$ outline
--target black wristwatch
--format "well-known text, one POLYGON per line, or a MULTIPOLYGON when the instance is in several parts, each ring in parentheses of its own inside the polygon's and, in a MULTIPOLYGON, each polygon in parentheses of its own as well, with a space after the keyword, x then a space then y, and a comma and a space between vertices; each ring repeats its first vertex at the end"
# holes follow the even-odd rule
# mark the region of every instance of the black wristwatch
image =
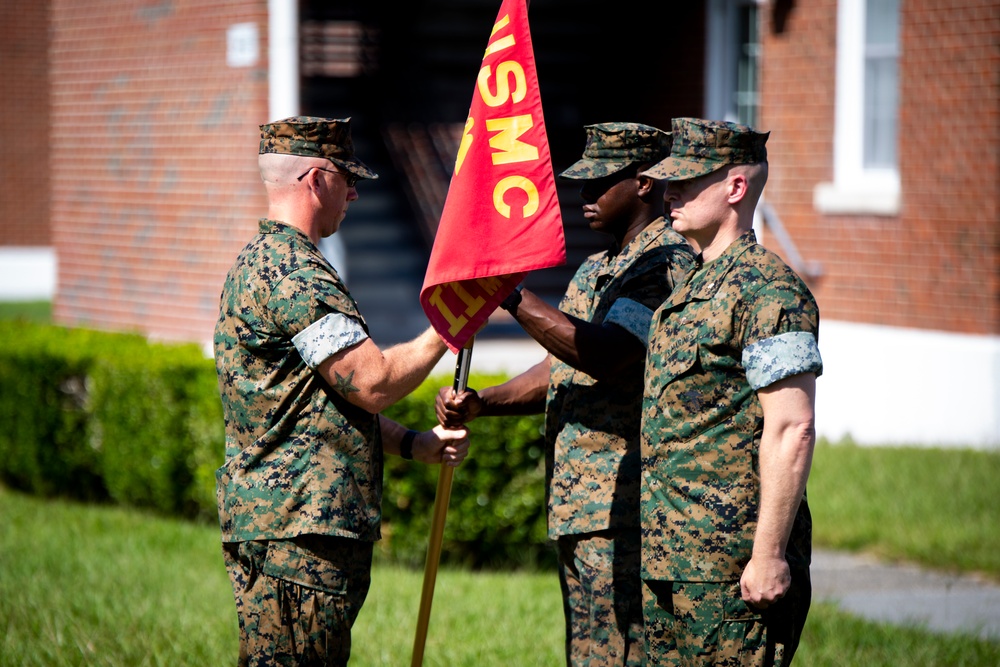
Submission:
POLYGON ((500 304, 500 308, 512 314, 515 312, 522 299, 521 286, 517 286, 500 304))

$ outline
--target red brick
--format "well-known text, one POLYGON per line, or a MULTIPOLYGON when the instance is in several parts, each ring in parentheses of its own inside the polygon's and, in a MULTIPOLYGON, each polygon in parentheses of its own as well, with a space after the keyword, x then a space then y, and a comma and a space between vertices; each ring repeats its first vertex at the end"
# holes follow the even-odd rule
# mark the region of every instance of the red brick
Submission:
POLYGON ((914 0, 901 4, 900 113, 900 166, 902 211, 895 217, 824 215, 815 211, 810 200, 816 184, 832 180, 837 2, 793 3, 784 32, 776 35, 769 27, 768 11, 763 11, 762 127, 773 130, 770 147, 771 176, 766 193, 807 260, 821 262, 825 275, 813 286, 824 318, 975 334, 1000 334, 1000 88, 1000 4, 994 0, 972 0, 944 3, 933 0, 914 0))

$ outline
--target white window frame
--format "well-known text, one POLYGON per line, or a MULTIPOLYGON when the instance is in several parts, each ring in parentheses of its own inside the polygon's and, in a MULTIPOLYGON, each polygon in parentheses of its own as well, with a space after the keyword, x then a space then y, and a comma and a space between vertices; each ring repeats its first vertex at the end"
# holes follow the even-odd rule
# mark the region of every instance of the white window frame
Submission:
POLYGON ((900 209, 900 182, 898 169, 883 169, 865 168, 863 161, 864 139, 864 90, 865 18, 866 0, 839 0, 837 26, 836 88, 834 138, 834 177, 832 183, 819 183, 814 190, 814 206, 820 213, 834 213, 896 215, 900 209))

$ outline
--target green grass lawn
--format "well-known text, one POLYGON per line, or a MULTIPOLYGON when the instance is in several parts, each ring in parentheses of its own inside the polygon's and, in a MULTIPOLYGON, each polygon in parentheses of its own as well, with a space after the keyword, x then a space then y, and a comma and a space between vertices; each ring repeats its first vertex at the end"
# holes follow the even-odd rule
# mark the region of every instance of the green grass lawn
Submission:
POLYGON ((2 491, 0 499, 0 666, 106 665, 219 665, 221 657, 229 655, 236 636, 232 611, 225 604, 231 593, 221 562, 217 534, 211 527, 155 518, 135 511, 37 499, 2 491))
POLYGON ((907 561, 944 570, 981 573, 1000 582, 1000 503, 995 496, 1000 484, 1000 451, 912 448, 874 448, 843 444, 820 443, 816 449, 808 491, 814 526, 814 540, 817 545, 853 551, 865 551, 890 561, 907 561))
MULTIPOLYGON (((160 665, 174 667, 234 664, 237 642, 235 612, 214 526, 198 525, 125 509, 38 499, 0 488, 0 667, 86 666, 127 667, 160 665)), ((438 576, 424 662, 427 667, 552 666, 562 664, 562 612, 555 573, 477 573, 445 569, 438 576)), ((813 605, 797 664, 821 666, 995 666, 1000 663, 1000 644, 863 622, 825 605, 813 605)), ((395 666, 410 664, 423 572, 377 562, 370 595, 355 628, 352 666, 395 666)))
POLYGON ((51 301, 0 301, 0 319, 23 319, 34 322, 43 323, 47 323, 51 321, 51 301))

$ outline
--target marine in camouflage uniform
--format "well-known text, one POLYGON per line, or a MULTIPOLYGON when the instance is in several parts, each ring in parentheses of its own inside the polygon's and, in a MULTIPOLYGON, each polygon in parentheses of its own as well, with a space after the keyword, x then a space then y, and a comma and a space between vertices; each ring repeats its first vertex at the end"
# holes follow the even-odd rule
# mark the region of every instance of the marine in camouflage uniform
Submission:
POLYGON ((690 272, 654 314, 649 338, 642 416, 642 572, 648 665, 788 665, 795 651, 810 602, 809 572, 812 527, 804 491, 814 440, 812 413, 815 377, 823 371, 817 343, 819 314, 814 298, 802 280, 773 253, 757 244, 751 227, 753 211, 766 177, 766 135, 737 124, 674 118, 672 155, 645 173, 668 180, 666 196, 676 228, 701 252, 690 272))
MULTIPOLYGON (((693 259, 691 249, 662 216, 661 190, 653 180, 637 176, 639 170, 667 156, 670 134, 649 126, 632 123, 606 123, 586 127, 587 141, 583 158, 562 173, 562 177, 581 181, 585 215, 595 230, 613 235, 611 249, 589 256, 577 270, 557 311, 524 289, 504 305, 524 328, 550 352, 549 356, 533 369, 501 386, 488 388, 467 400, 475 403, 472 416, 540 412, 546 413, 548 536, 557 541, 566 623, 567 663, 576 666, 641 665, 642 655, 641 582, 639 578, 639 430, 642 384, 642 362, 651 316, 693 259)), ((447 404, 449 392, 443 389, 439 397, 439 418, 464 422, 469 418, 468 405, 447 404)))
MULTIPOLYGON (((233 584, 241 632, 239 665, 344 665, 352 648, 350 631, 368 591, 373 542, 380 538, 383 450, 406 455, 428 461, 459 460, 464 454, 453 449, 446 455, 442 441, 433 434, 416 434, 380 416, 364 390, 380 359, 391 366, 393 360, 373 351, 365 321, 340 277, 316 247, 317 238, 336 231, 350 201, 357 198, 354 182, 377 176, 354 156, 347 120, 296 117, 261 126, 261 172, 269 197, 269 213, 283 219, 261 219, 257 235, 246 245, 227 275, 213 341, 225 419, 226 461, 217 473, 218 500, 225 562, 233 584), (375 368, 345 371, 353 362, 344 355, 368 352, 375 368)), ((431 332, 405 345, 413 349, 412 369, 424 377, 446 348, 431 332)))

